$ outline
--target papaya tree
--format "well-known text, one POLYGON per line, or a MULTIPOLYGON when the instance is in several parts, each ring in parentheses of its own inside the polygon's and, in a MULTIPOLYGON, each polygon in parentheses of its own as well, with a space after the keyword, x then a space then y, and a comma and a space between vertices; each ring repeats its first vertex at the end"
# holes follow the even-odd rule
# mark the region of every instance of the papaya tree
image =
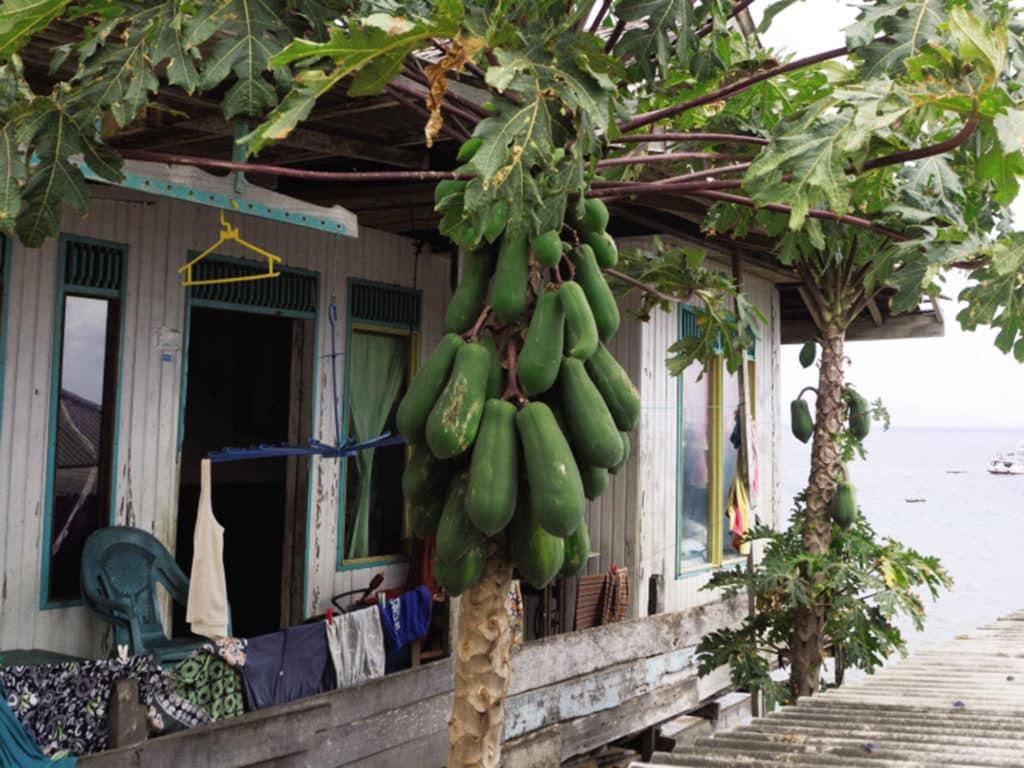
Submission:
MULTIPOLYGON (((955 0, 878 0, 865 5, 843 48, 784 62, 758 46, 746 13, 753 0, 476 1, 167 0, 163 2, 11 1, 0 9, 0 115, 0 228, 33 245, 55 234, 62 201, 84 211, 89 195, 77 163, 116 181, 121 159, 94 127, 124 128, 158 100, 163 85, 218 94, 225 117, 247 116, 260 124, 244 140, 252 154, 297 128, 327 91, 339 87, 354 98, 384 91, 423 117, 425 142, 458 141, 459 161, 436 187, 441 232, 465 251, 463 277, 445 314, 445 336, 427 359, 400 407, 399 427, 413 446, 404 483, 417 532, 437 535, 436 573, 454 594, 463 591, 448 765, 498 765, 502 733, 502 706, 510 675, 510 639, 502 605, 514 564, 536 585, 579 566, 568 554, 585 551, 584 498, 599 495, 609 473, 623 461, 638 407, 635 390, 604 346, 620 322, 606 281, 638 286, 650 303, 676 303, 693 294, 703 306, 702 338, 669 351, 672 371, 722 350, 734 368, 754 338, 758 317, 732 283, 701 264, 700 254, 664 251, 619 265, 607 215, 621 201, 704 206, 708 236, 763 234, 779 242, 775 257, 807 284, 823 349, 803 546, 812 554, 828 551, 830 529, 826 510, 836 483, 844 333, 850 321, 885 287, 897 288, 893 310, 910 309, 953 264, 976 268, 967 323, 989 322, 1001 328, 999 343, 1022 357, 1021 259, 1005 206, 1015 196, 1024 126, 1017 103, 1020 45, 1008 3, 955 0), (35 32, 60 19, 78 19, 81 38, 55 51, 54 70, 73 73, 48 90, 35 91, 18 54, 35 32), (465 76, 487 97, 475 99, 451 92, 448 81, 465 76)), ((795 618, 794 695, 816 691, 823 623, 820 609, 795 618)), ((792 1, 765 2, 768 17, 792 1)), ((374 173, 401 183, 410 173, 374 173)))

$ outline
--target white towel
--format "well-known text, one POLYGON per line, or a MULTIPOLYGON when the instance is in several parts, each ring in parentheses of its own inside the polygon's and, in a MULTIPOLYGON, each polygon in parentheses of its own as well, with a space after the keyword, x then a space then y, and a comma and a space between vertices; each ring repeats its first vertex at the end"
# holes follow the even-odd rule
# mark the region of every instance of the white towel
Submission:
POLYGON ((214 516, 212 508, 211 479, 211 462, 204 458, 201 462, 200 495, 193 539, 193 556, 190 579, 186 619, 195 634, 213 639, 224 638, 228 634, 229 612, 223 557, 223 529, 214 516))
POLYGON ((383 675, 385 670, 385 656, 384 637, 378 610, 376 606, 334 616, 332 623, 325 622, 330 654, 336 671, 338 688, 349 687, 383 675))

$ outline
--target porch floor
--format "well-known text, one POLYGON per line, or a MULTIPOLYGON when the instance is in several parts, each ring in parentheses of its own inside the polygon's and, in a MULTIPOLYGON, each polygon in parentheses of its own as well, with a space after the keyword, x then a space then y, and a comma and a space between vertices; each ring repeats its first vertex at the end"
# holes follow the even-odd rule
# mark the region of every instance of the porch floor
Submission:
POLYGON ((714 737, 700 739, 671 753, 656 753, 650 763, 634 763, 634 768, 735 766, 773 768, 780 766, 909 767, 914 766, 1024 766, 1024 609, 934 648, 923 650, 868 677, 798 703, 714 737))

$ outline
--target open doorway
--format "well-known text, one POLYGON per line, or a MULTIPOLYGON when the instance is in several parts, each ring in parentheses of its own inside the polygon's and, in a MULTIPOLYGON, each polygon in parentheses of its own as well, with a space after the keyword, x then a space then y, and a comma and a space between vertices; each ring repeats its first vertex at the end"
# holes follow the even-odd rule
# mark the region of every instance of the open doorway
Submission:
MULTIPOLYGON (((238 311, 192 306, 190 316, 176 558, 187 574, 192 558, 192 540, 198 502, 200 460, 212 451, 232 446, 305 442, 308 438, 312 368, 312 321, 238 311)), ((233 635, 249 637, 277 630, 301 620, 307 494, 308 458, 302 457, 262 459, 214 464, 212 475, 212 503, 215 517, 224 528, 224 559, 233 635)))

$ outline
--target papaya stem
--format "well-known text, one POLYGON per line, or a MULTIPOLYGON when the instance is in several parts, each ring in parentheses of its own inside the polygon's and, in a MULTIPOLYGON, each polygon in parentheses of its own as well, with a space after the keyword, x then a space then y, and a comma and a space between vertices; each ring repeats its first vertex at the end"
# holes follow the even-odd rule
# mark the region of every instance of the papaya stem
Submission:
POLYGON ((817 388, 811 386, 807 386, 802 389, 798 395, 798 399, 802 399, 803 395, 808 391, 813 391, 817 398, 818 392, 817 388))
POLYGON ((492 310, 491 304, 486 304, 472 327, 467 334, 464 334, 464 338, 469 341, 475 341, 478 337, 492 310))
POLYGON ((528 399, 519 387, 517 375, 517 352, 514 338, 509 338, 506 348, 506 355, 508 375, 508 384, 500 399, 510 400, 520 408, 526 405, 529 401, 528 399))
POLYGON ((562 258, 565 262, 569 271, 570 279, 575 279, 576 269, 575 265, 573 262, 567 255, 563 253, 562 258))
POLYGON ((562 224, 562 231, 567 230, 571 237, 573 247, 579 247, 580 243, 578 231, 566 223, 564 221, 562 224))

